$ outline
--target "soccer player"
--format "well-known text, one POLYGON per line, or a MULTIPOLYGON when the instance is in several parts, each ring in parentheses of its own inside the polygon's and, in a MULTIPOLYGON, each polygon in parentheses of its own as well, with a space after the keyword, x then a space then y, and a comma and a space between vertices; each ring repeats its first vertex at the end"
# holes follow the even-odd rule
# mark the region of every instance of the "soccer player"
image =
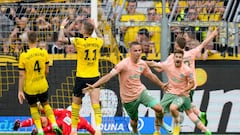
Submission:
POLYGON ((40 118, 40 115, 38 111, 37 102, 40 101, 47 116, 51 122, 53 127, 53 129, 58 135, 62 134, 62 133, 56 122, 54 114, 52 109, 48 102, 48 83, 46 77, 49 71, 48 63, 49 65, 48 55, 47 51, 44 49, 37 48, 37 35, 34 31, 29 31, 27 34, 28 38, 28 42, 29 48, 30 49, 25 52, 21 53, 18 66, 19 70, 19 80, 18 95, 18 99, 20 104, 23 104, 24 99, 26 98, 30 107, 30 112, 36 126, 39 135, 44 135, 43 131, 40 118))
POLYGON ((171 113, 174 118, 174 122, 173 127, 174 125, 173 135, 179 135, 180 129, 180 123, 179 112, 178 110, 183 107, 189 117, 196 125, 200 130, 204 131, 206 135, 211 135, 211 132, 207 129, 193 112, 191 108, 191 102, 189 94, 195 84, 192 71, 186 64, 183 64, 183 59, 184 51, 181 49, 175 49, 173 56, 173 60, 169 61, 159 62, 161 63, 152 62, 148 62, 148 65, 155 68, 159 68, 164 71, 166 72, 168 79, 169 87, 168 85, 168 90, 164 95, 160 103, 163 106, 165 113, 171 112, 171 113))
MULTIPOLYGON (((98 68, 99 68, 99 64, 100 50, 103 45, 103 40, 100 38, 96 37, 91 37, 92 33, 93 33, 95 28, 94 24, 90 20, 86 20, 82 22, 82 27, 81 25, 80 33, 83 34, 83 38, 75 37, 66 38, 63 31, 68 22, 67 18, 62 21, 59 34, 58 40, 65 43, 72 44, 74 45, 77 51, 77 68, 76 75, 75 84, 73 92, 72 105, 72 118, 71 116, 72 124, 72 131, 71 135, 77 135, 77 125, 79 118, 79 111, 81 107, 82 102, 82 98, 83 98, 85 94, 81 90, 86 87, 86 83, 92 84, 96 82, 99 78, 100 74, 98 68)), ((101 135, 100 125, 102 122, 102 114, 99 102, 100 95, 100 91, 98 90, 94 90, 94 91, 90 93, 90 97, 92 106, 93 107, 96 124, 97 128, 96 131, 96 135, 101 135)), ((95 88, 98 89, 100 88, 95 88)))
MULTIPOLYGON (((193 97, 193 96, 195 88, 196 90, 197 84, 196 80, 195 65, 195 61, 198 56, 201 52, 204 47, 210 42, 218 35, 218 29, 215 29, 200 45, 195 48, 191 49, 187 51, 184 51, 184 62, 186 64, 189 66, 193 73, 193 74, 195 85, 191 91, 190 90, 190 94, 191 102, 193 97)), ((208 121, 207 122, 207 117, 205 112, 201 112, 196 106, 192 104, 192 111, 198 116, 205 126, 206 126, 208 121)), ((186 45, 186 42, 184 38, 178 38, 177 42, 175 42, 174 48, 177 49, 182 49, 184 50, 186 45)), ((173 56, 174 55, 170 55, 170 57, 168 57, 168 60, 171 60, 173 56)))
POLYGON ((149 93, 147 89, 141 81, 139 76, 143 75, 163 89, 166 89, 166 84, 162 83, 155 74, 152 73, 150 69, 147 65, 146 62, 140 59, 142 51, 142 47, 140 43, 136 42, 131 42, 130 45, 130 57, 126 58, 116 65, 114 69, 113 69, 106 75, 93 84, 88 84, 87 83, 88 87, 84 88, 84 92, 89 92, 91 93, 95 91, 95 88, 97 88, 101 85, 107 82, 113 77, 119 74, 120 92, 121 100, 126 111, 130 118, 130 122, 132 129, 133 135, 140 135, 137 128, 138 124, 138 108, 141 103, 145 106, 150 107, 155 111, 156 115, 156 120, 160 124, 162 124, 163 112, 163 110, 161 106, 156 99, 152 97, 149 93))
MULTIPOLYGON (((70 111, 66 109, 55 109, 53 110, 55 117, 56 115, 56 121, 58 125, 62 130, 62 135, 69 135, 71 132, 71 111, 70 111)), ((41 121, 43 129, 45 135, 55 135, 55 132, 52 131, 52 127, 51 123, 47 117, 43 116, 41 117, 41 121)), ((77 127, 78 131, 80 129, 86 129, 90 133, 93 135, 95 134, 95 130, 93 128, 89 123, 84 117, 79 117, 80 122, 79 120, 77 127)), ((34 120, 30 118, 21 122, 18 120, 15 122, 14 127, 13 129, 16 131, 21 127, 28 127, 34 125, 34 120)))

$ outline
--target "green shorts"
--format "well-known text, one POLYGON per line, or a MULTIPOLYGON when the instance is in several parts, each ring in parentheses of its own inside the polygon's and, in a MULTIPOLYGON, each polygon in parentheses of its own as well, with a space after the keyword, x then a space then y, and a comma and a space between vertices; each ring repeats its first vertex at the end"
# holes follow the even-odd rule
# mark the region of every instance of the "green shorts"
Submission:
MULTIPOLYGON (((180 109, 178 110, 182 112, 191 108, 187 107, 189 106, 189 103, 185 103, 182 107, 178 108, 180 109)), ((190 100, 190 106, 192 107, 192 104, 191 104, 193 100, 194 90, 191 90, 189 94, 190 96, 188 100, 190 100)), ((189 102, 189 101, 185 101, 188 102, 189 102)))
POLYGON ((165 93, 160 103, 162 106, 164 110, 164 113, 168 113, 170 112, 169 108, 171 104, 174 104, 178 106, 178 108, 182 108, 182 106, 186 106, 184 107, 190 109, 191 107, 191 102, 189 97, 182 96, 178 96, 174 94, 166 93, 165 93))
POLYGON ((124 107, 129 117, 133 120, 139 119, 138 118, 138 108, 140 104, 142 104, 147 107, 151 107, 151 108, 158 104, 159 102, 152 96, 150 94, 148 90, 144 90, 139 97, 135 100, 131 102, 127 103, 123 103, 123 107, 124 107))

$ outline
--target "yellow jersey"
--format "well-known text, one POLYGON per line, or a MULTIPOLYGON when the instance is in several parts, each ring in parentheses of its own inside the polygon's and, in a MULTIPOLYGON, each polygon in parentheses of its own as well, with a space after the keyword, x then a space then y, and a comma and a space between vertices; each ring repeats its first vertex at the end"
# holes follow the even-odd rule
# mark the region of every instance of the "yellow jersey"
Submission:
MULTIPOLYGON (((156 13, 162 15, 162 2, 155 2, 155 7, 157 11, 156 13)), ((170 13, 169 3, 167 1, 165 5, 166 7, 166 11, 165 9, 167 15, 168 14, 170 13)))
POLYGON ((159 26, 145 26, 145 28, 147 28, 150 33, 153 33, 150 39, 150 40, 154 42, 155 46, 154 44, 155 48, 155 54, 156 52, 159 56, 160 52, 160 48, 161 38, 161 27, 159 26))
MULTIPOLYGON (((139 28, 138 26, 134 26, 132 27, 128 27, 124 35, 124 42, 127 49, 129 48, 129 43, 133 41, 136 41, 137 31, 138 33, 139 28)), ((145 21, 146 19, 145 15, 140 13, 135 13, 137 14, 130 14, 132 15, 125 14, 121 16, 121 20, 119 21, 123 22, 127 22, 133 20, 137 22, 145 21)))
POLYGON ((92 38, 94 37, 84 38, 73 37, 71 38, 70 39, 71 43, 74 45, 77 51, 77 68, 76 75, 77 77, 86 78, 91 78, 95 77, 100 76, 99 70, 99 66, 100 50, 103 45, 103 40, 100 38, 92 38))
POLYGON ((38 48, 31 48, 25 52, 21 53, 19 60, 19 64, 18 66, 19 70, 25 70, 25 78, 23 88, 24 86, 23 90, 24 92, 30 95, 34 95, 43 93, 47 91, 48 87, 48 83, 47 81, 45 72, 46 68, 46 64, 48 64, 49 63, 48 54, 46 50, 38 48))
POLYGON ((139 22, 144 21, 146 20, 146 16, 144 14, 140 13, 135 13, 137 14, 133 14, 127 15, 129 14, 123 14, 120 19, 121 22, 135 21, 137 22, 141 21, 139 22))

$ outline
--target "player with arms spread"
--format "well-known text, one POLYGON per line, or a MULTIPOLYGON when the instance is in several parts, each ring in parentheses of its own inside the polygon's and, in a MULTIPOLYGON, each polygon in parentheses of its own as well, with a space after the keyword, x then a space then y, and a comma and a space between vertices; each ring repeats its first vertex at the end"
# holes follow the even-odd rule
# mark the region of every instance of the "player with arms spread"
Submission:
POLYGON ((96 87, 98 87, 103 84, 107 82, 113 77, 119 74, 120 92, 121 100, 123 104, 123 106, 130 118, 130 124, 132 128, 133 135, 140 135, 137 128, 138 124, 138 108, 140 104, 142 104, 147 107, 151 107, 155 112, 156 116, 156 118, 155 122, 159 123, 161 126, 163 123, 162 119, 163 117, 163 110, 157 99, 151 96, 149 92, 145 86, 141 81, 140 76, 143 75, 163 89, 167 89, 167 85, 161 82, 156 75, 152 73, 150 69, 147 65, 145 61, 141 60, 140 57, 142 53, 142 46, 140 43, 136 42, 131 42, 130 45, 130 57, 124 59, 119 63, 115 66, 115 68, 111 70, 111 72, 104 76, 95 83, 91 85, 92 84, 88 84, 88 87, 84 88, 84 92, 86 92, 90 91, 90 93, 94 92, 96 87))

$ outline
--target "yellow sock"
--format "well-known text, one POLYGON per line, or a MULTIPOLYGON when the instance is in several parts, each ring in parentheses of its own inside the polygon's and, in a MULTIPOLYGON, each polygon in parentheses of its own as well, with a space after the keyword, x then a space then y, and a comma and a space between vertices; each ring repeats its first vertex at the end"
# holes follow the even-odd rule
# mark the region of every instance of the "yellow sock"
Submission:
POLYGON ((77 129, 77 125, 79 120, 79 114, 80 106, 82 106, 74 103, 72 103, 72 114, 71 118, 72 122, 72 130, 76 130, 77 129))
POLYGON ((180 135, 180 125, 178 124, 176 125, 174 125, 173 134, 174 135, 180 135))
POLYGON ((102 114, 100 106, 100 104, 92 104, 93 109, 94 111, 94 115, 97 128, 98 127, 101 125, 102 121, 102 114))
POLYGON ((49 104, 45 104, 47 105, 43 105, 45 106, 43 107, 46 115, 50 121, 53 125, 56 124, 56 120, 52 109, 50 105, 49 104))
POLYGON ((42 126, 40 118, 40 113, 39 115, 38 108, 36 107, 30 107, 30 112, 35 124, 38 131, 41 131, 42 130, 42 126))

